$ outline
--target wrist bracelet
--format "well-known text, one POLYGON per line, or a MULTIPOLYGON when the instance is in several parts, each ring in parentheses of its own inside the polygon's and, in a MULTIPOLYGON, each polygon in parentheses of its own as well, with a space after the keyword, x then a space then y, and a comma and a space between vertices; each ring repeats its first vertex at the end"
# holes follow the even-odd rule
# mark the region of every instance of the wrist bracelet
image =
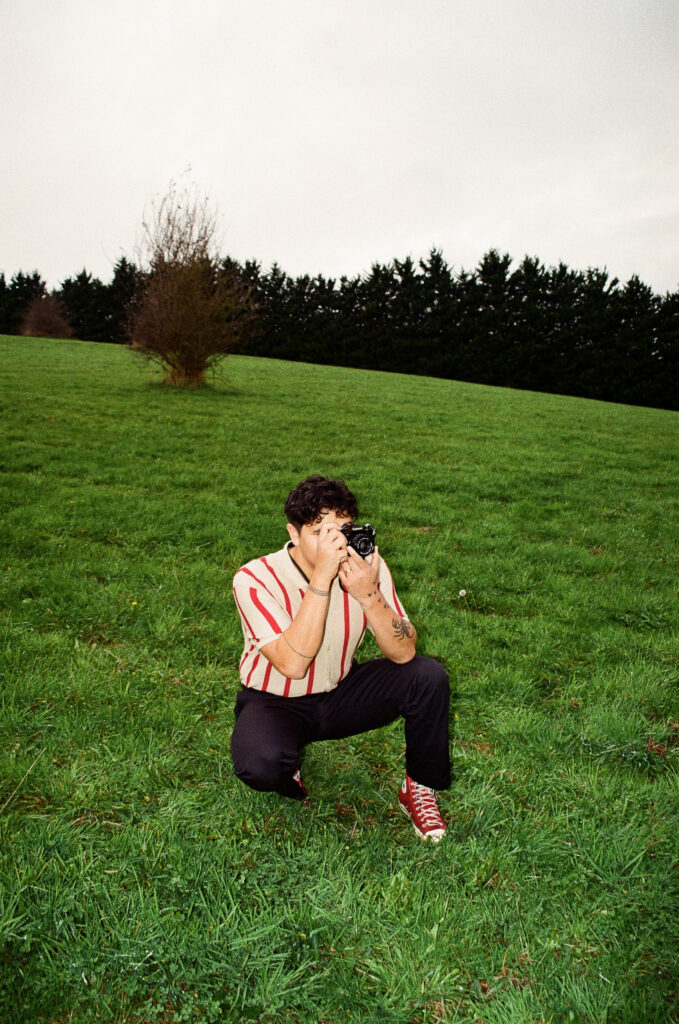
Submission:
POLYGON ((319 596, 329 596, 330 592, 329 590, 327 591, 321 590, 317 588, 310 584, 309 583, 308 589, 315 594, 319 596))
POLYGON ((303 658, 309 660, 314 660, 315 655, 308 656, 303 654, 303 653, 296 650, 289 641, 283 632, 281 635, 288 646, 292 649, 294 653, 303 658))

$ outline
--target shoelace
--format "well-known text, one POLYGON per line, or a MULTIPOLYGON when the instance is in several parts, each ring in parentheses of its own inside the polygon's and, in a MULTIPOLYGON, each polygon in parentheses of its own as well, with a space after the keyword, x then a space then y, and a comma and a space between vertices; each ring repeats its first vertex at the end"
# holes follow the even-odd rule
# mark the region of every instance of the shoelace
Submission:
POLYGON ((310 806, 310 802, 308 794, 302 782, 300 769, 297 769, 293 776, 293 779, 299 786, 304 795, 304 799, 303 802, 304 806, 310 806))
POLYGON ((411 780, 411 784, 413 792, 414 801, 417 807, 418 813, 421 818, 424 825, 436 828, 441 828, 445 829, 445 823, 440 814, 433 789, 426 787, 411 780))

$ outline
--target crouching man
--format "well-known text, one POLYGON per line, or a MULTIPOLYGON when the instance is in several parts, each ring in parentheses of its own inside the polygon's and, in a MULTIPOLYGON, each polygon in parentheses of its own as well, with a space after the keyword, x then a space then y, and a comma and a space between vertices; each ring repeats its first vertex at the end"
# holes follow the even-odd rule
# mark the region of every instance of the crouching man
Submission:
POLYGON ((406 750, 405 777, 397 799, 421 838, 439 841, 447 829, 436 802, 435 790, 448 788, 450 781, 448 738, 449 681, 438 661, 416 655, 416 632, 400 603, 390 573, 377 548, 364 559, 351 545, 341 528, 358 518, 357 500, 342 481, 311 475, 291 491, 285 504, 289 540, 281 550, 250 561, 234 575, 234 594, 244 632, 244 649, 240 664, 242 688, 237 697, 231 747, 236 775, 252 789, 274 792, 309 803, 299 770, 301 749, 310 742, 343 738, 381 727, 401 716, 404 720, 406 750), (367 628, 371 630, 384 657, 359 664, 353 658, 367 628))

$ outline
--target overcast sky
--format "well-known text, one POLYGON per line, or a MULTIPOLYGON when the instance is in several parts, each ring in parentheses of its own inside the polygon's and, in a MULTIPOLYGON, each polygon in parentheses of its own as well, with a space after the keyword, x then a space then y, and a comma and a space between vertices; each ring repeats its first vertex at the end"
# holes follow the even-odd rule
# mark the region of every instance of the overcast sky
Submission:
POLYGON ((679 288, 679 0, 149 0, 0 0, 0 91, 2 110, 0 271, 38 269, 51 287, 85 267, 107 282, 120 255, 133 258, 143 209, 174 180, 194 182, 219 207, 224 251, 241 260, 256 258, 266 269, 276 260, 288 274, 351 275, 367 272, 371 264, 440 249, 456 270, 473 268, 489 248, 577 268, 600 267, 624 281, 635 273, 659 292, 679 288))

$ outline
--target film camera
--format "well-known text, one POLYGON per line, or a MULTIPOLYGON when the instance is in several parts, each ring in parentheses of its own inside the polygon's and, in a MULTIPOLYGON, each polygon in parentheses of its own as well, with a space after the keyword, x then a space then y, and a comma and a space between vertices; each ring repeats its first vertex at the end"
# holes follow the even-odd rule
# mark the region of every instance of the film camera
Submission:
POLYGON ((375 547, 374 539, 376 535, 376 531, 368 522, 362 526, 351 524, 346 524, 341 527, 341 532, 345 537, 353 549, 364 559, 373 552, 375 547))

